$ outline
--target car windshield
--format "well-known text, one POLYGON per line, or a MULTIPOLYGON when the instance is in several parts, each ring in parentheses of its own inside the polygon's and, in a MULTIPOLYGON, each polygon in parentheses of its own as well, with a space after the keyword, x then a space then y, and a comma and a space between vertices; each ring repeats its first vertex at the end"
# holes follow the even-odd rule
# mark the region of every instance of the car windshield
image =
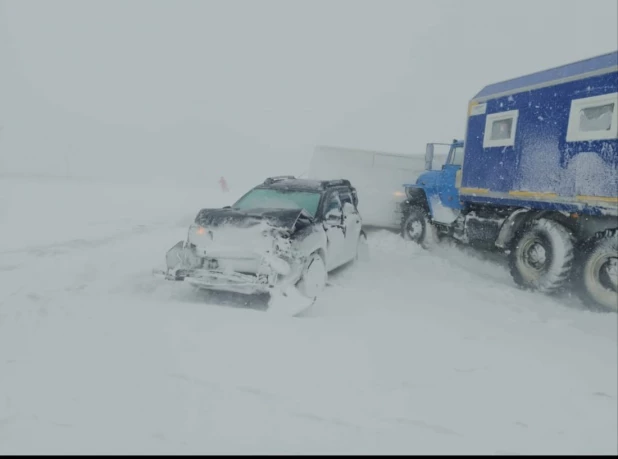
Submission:
POLYGON ((272 189, 253 189, 234 204, 232 208, 240 210, 247 210, 259 208, 282 209, 303 209, 313 216, 315 216, 319 203, 321 193, 306 191, 278 190, 272 189))

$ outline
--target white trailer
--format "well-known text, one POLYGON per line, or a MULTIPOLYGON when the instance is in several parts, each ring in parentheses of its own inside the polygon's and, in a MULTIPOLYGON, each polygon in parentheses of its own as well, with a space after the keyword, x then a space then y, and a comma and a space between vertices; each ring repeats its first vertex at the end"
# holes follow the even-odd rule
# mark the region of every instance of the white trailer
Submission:
POLYGON ((401 154, 336 147, 324 146, 317 146, 314 150, 308 173, 308 178, 322 180, 338 179, 342 178, 350 180, 352 184, 357 190, 359 201, 359 210, 362 216, 364 225, 384 228, 399 229, 401 224, 400 204, 405 198, 403 184, 415 180, 418 175, 425 171, 425 157, 424 152, 419 154, 401 154))

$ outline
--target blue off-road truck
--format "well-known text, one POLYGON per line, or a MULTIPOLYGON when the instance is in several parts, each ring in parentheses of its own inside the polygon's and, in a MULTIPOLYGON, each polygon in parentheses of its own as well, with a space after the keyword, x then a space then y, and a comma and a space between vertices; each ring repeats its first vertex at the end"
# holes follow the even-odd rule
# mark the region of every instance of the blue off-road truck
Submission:
POLYGON ((426 171, 412 184, 405 184, 406 200, 402 204, 401 235, 424 245, 448 238, 486 250, 497 250, 507 253, 513 280, 522 287, 550 293, 572 286, 588 304, 618 312, 618 51, 487 86, 469 102, 465 140, 453 142, 446 162, 440 170, 432 170, 434 144, 427 144, 426 171))

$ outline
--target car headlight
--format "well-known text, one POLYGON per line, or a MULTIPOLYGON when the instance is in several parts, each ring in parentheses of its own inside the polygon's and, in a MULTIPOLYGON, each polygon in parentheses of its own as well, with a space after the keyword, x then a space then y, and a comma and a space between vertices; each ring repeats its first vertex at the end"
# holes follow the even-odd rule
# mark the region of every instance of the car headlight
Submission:
POLYGON ((193 223, 195 224, 190 225, 189 230, 189 237, 192 235, 200 236, 204 236, 208 235, 212 239, 213 236, 211 231, 207 228, 198 224, 193 223))

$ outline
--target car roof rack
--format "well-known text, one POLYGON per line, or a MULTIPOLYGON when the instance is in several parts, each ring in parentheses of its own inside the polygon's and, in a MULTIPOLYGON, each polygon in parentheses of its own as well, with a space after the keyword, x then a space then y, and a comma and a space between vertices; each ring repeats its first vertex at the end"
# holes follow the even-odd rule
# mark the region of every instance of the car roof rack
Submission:
POLYGON ((330 180, 322 181, 322 183, 321 181, 322 187, 327 188, 339 186, 347 186, 351 187, 351 184, 349 180, 345 179, 337 179, 335 180, 330 180))
POLYGON ((287 175, 283 176, 275 176, 267 178, 263 183, 265 185, 269 185, 278 181, 280 181, 290 179, 295 179, 295 177, 290 175, 287 175))

